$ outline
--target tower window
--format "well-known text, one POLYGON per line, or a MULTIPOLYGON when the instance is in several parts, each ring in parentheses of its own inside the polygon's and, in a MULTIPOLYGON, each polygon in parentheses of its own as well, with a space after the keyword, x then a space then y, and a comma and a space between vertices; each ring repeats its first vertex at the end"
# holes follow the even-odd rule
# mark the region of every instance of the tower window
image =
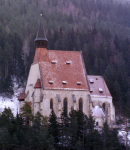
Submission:
POLYGON ((44 41, 44 47, 47 47, 47 43, 48 42, 44 41))
POLYGON ((67 98, 64 99, 64 103, 63 107, 65 116, 67 116, 67 98))
POLYGON ((79 101, 79 111, 83 111, 83 105, 82 98, 80 98, 79 101))
POLYGON ((45 46, 44 42, 41 42, 41 46, 45 47, 43 46, 45 46))
POLYGON ((50 109, 53 109, 53 101, 54 100, 50 99, 50 109))
POLYGON ((41 41, 37 42, 37 46, 40 47, 40 42, 41 41))

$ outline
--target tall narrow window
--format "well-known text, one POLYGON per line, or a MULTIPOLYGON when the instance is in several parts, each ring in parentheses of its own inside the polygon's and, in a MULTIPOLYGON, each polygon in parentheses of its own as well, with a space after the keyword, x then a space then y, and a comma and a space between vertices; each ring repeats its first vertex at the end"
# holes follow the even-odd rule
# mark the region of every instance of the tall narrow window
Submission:
POLYGON ((53 109, 53 101, 54 100, 50 99, 50 109, 53 109))
POLYGON ((102 106, 104 113, 105 111, 105 103, 104 102, 102 106))
POLYGON ((67 116, 67 98, 65 98, 64 101, 64 106, 63 107, 65 116, 67 116))
POLYGON ((80 98, 79 101, 79 111, 83 111, 83 105, 82 98, 80 98))

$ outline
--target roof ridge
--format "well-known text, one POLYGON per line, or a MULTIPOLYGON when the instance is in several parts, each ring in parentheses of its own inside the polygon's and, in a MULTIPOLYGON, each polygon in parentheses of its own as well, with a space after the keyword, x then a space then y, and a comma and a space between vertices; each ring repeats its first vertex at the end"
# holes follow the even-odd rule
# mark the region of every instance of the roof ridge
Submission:
POLYGON ((46 50, 48 51, 52 51, 56 52, 54 51, 65 52, 76 52, 80 53, 80 51, 75 51, 63 50, 46 50))

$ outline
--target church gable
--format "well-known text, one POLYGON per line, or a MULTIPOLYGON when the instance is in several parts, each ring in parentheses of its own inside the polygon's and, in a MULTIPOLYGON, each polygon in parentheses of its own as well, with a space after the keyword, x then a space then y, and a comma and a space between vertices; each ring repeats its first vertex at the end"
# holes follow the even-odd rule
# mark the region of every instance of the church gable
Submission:
POLYGON ((35 86, 36 89, 37 88, 42 85, 40 83, 42 82, 39 82, 40 78, 41 78, 40 74, 39 65, 37 62, 36 64, 32 64, 30 69, 28 78, 25 92, 27 93, 27 92, 31 90, 31 94, 32 92, 35 86))

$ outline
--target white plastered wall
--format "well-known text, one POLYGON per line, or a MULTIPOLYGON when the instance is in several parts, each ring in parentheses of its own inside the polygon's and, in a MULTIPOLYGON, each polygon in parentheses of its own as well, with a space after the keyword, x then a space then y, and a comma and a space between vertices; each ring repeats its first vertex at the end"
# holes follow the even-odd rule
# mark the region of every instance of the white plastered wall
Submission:
POLYGON ((89 115, 89 100, 88 96, 89 92, 88 91, 84 91, 66 90, 42 90, 42 92, 40 88, 39 88, 32 90, 32 88, 29 88, 29 93, 32 93, 32 91, 34 92, 33 96, 30 94, 27 95, 26 101, 31 102, 32 106, 32 111, 34 115, 39 111, 42 115, 47 116, 49 116, 51 112, 50 105, 50 101, 52 98, 53 102, 53 107, 55 114, 56 112, 57 117, 60 117, 61 114, 63 109, 63 102, 65 98, 67 98, 68 108, 68 114, 71 110, 71 108, 76 109, 74 110, 79 110, 79 99, 82 98, 83 106, 83 111, 88 117, 89 115), (72 94, 74 94, 76 99, 76 102, 73 101, 72 94), (59 93, 61 102, 58 102, 57 93, 58 95, 59 93), (41 92, 44 95, 42 101, 41 98, 41 92))
MULTIPOLYGON (((39 63, 35 63, 37 64, 32 64, 30 70, 27 81, 25 92, 26 96, 25 101, 30 102, 31 102, 32 108, 33 115, 34 114, 36 113, 34 109, 33 108, 34 107, 38 108, 40 107, 38 102, 37 104, 36 102, 36 105, 34 105, 34 100, 38 100, 39 99, 40 93, 41 90, 34 89, 34 87, 36 83, 37 79, 40 79, 40 76, 39 63), (37 96, 38 98, 36 98, 37 96)), ((22 108, 24 104, 24 102, 20 102, 20 108, 22 108)), ((20 112, 21 114, 21 111, 20 112)))
POLYGON ((44 96, 43 101, 41 103, 40 107, 41 113, 45 116, 49 116, 51 112, 50 105, 50 100, 52 97, 53 101, 53 107, 55 114, 56 112, 57 117, 60 117, 60 115, 62 112, 63 108, 63 104, 64 98, 67 98, 68 106, 68 114, 71 110, 71 108, 75 108, 73 109, 78 110, 79 108, 79 99, 82 98, 83 102, 83 112, 87 115, 89 115, 89 101, 88 96, 89 92, 87 91, 82 91, 66 90, 43 90, 44 96), (76 102, 73 102, 72 94, 74 94, 76 98, 76 102), (61 102, 58 102, 57 95, 58 93, 60 96, 60 98, 61 102))
MULTIPOLYGON (((94 101, 95 105, 98 105, 101 101, 102 105, 104 103, 108 103, 109 105, 109 115, 108 124, 110 125, 114 123, 115 123, 115 108, 112 101, 112 97, 108 96, 108 97, 105 96, 91 95, 91 99, 93 103, 94 101)), ((102 117, 101 120, 103 120, 102 117)), ((96 118, 95 119, 96 121, 96 118)))
POLYGON ((39 63, 35 63, 37 64, 32 64, 30 70, 28 77, 27 83, 26 86, 25 92, 26 94, 29 90, 29 92, 31 96, 34 90, 34 87, 37 80, 38 79, 40 79, 40 72, 39 67, 39 63))

